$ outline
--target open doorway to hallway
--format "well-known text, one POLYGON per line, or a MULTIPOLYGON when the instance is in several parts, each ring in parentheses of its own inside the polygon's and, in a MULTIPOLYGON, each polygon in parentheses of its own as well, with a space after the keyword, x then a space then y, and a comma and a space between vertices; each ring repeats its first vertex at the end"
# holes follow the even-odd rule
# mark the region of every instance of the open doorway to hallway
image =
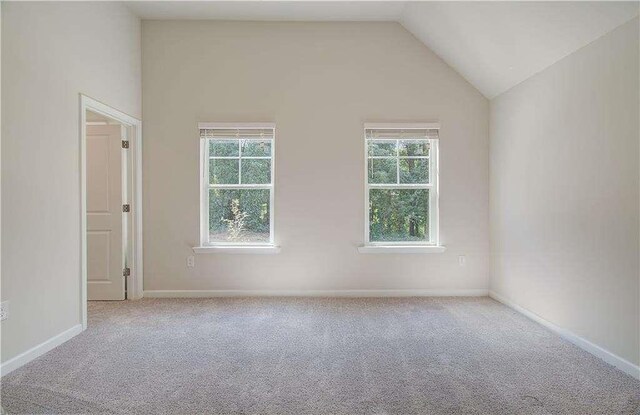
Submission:
POLYGON ((129 237, 128 218, 130 211, 128 188, 129 165, 128 158, 129 141, 127 127, 118 121, 93 111, 86 110, 86 215, 87 227, 86 232, 87 248, 87 300, 126 300, 126 277, 130 272, 127 246, 129 237))
POLYGON ((141 121, 81 94, 81 181, 82 285, 82 311, 83 325, 86 329, 87 313, 87 301, 98 300, 121 300, 142 298, 142 262, 141 161, 141 121))

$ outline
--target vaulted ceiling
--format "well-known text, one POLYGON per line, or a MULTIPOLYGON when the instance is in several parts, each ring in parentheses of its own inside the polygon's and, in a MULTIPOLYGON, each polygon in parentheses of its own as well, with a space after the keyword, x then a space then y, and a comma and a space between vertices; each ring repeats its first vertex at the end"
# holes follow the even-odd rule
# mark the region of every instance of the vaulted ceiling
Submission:
POLYGON ((455 69, 488 98, 493 98, 638 15, 638 2, 514 2, 423 2, 407 3, 400 22, 405 27, 455 69))
POLYGON ((526 1, 494 2, 342 1, 323 2, 315 1, 140 1, 125 3, 142 19, 250 20, 259 21, 397 21, 451 66, 489 99, 498 95, 638 15, 640 2, 572 2, 556 1, 532 2, 526 1))

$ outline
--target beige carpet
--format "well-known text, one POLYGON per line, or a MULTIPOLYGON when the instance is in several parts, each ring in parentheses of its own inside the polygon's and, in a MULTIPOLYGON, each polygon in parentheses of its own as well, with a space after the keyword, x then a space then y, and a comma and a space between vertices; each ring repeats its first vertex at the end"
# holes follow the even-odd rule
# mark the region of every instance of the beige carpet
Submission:
POLYGON ((545 414, 640 414, 640 383, 508 308, 488 298, 319 299, 315 298, 269 298, 257 299, 144 300, 136 302, 98 302, 89 305, 89 329, 67 343, 2 379, 2 404, 9 413, 214 414, 545 414))

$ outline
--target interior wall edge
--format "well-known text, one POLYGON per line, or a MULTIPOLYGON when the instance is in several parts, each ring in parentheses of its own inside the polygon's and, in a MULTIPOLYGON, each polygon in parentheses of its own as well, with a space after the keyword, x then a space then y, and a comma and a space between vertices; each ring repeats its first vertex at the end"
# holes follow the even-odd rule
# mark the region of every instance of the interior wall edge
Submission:
POLYGON ((56 335, 18 355, 8 360, 0 365, 0 376, 4 376, 32 361, 71 339, 81 333, 83 330, 82 324, 78 324, 56 335))
POLYGON ((533 312, 585 342, 608 352, 630 364, 634 373, 640 363, 639 333, 640 323, 639 271, 638 136, 638 37, 639 21, 638 16, 490 101, 490 233, 491 255, 490 290, 533 312), (600 192, 592 192, 594 183, 602 183, 600 192))
POLYGON ((124 4, 104 2, 46 2, 40 3, 18 2, 2 2, 2 11, 2 114, 2 300, 10 302, 8 318, 2 321, 2 360, 6 363, 39 347, 66 330, 80 323, 81 297, 80 166, 80 116, 78 96, 84 94, 134 116, 141 116, 141 78, 140 21, 124 4), (30 175, 48 177, 25 186, 23 178, 30 175), (46 76, 32 68, 46 68, 46 76), (47 137, 34 144, 33 137, 47 137), (38 51, 47 53, 28 53, 24 51, 38 51), (38 234, 35 239, 28 236, 38 234))
POLYGON ((533 312, 519 305, 494 291, 490 290, 489 297, 501 303, 522 314, 528 318, 542 325, 566 340, 606 362, 638 380, 640 380, 640 366, 634 364, 602 347, 562 327, 556 325, 533 312))

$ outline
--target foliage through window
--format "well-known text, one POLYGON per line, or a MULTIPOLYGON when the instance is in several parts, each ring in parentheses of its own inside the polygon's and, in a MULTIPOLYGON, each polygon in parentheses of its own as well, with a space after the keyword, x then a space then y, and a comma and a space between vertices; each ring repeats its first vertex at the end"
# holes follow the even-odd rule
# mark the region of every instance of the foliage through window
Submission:
POLYGON ((373 245, 438 245, 438 182, 438 127, 431 125, 417 127, 390 126, 381 127, 373 126, 365 128, 367 174, 366 175, 366 243, 373 245))
POLYGON ((200 131, 202 142, 202 175, 203 179, 202 194, 202 245, 262 245, 273 244, 273 194, 274 128, 270 126, 249 124, 235 127, 224 124, 201 124, 200 131))

